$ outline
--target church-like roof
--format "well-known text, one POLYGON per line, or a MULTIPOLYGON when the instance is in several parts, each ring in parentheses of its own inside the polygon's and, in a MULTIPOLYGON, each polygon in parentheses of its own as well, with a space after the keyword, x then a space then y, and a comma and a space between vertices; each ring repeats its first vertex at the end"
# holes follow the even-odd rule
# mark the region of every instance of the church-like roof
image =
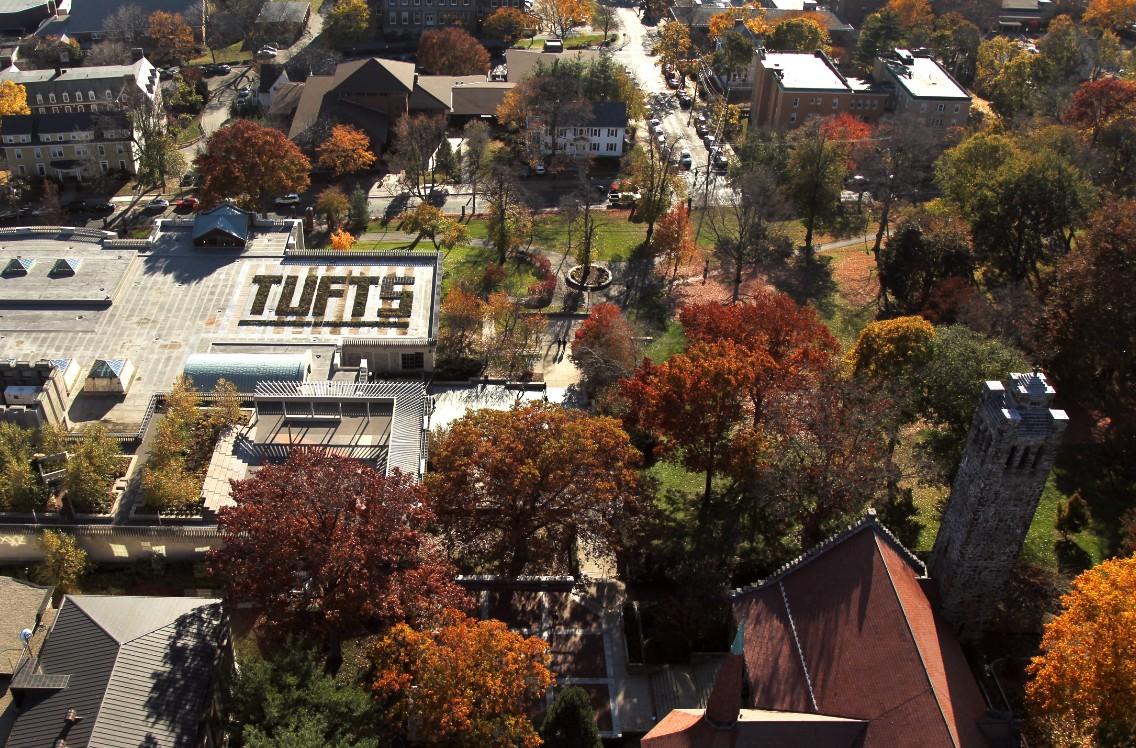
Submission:
POLYGON ((251 214, 228 203, 224 203, 206 211, 202 212, 195 216, 192 235, 194 241, 214 232, 221 232, 242 242, 246 242, 250 233, 251 219, 251 214))
POLYGON ((104 379, 119 378, 128 363, 127 359, 97 359, 90 370, 89 377, 104 379))

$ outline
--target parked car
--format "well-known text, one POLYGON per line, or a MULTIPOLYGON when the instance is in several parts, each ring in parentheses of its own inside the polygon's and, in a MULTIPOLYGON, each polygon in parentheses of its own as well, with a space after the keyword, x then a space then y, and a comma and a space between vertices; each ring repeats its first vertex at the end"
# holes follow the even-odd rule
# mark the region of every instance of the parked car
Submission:
POLYGON ((619 207, 629 207, 634 205, 641 197, 640 193, 636 192, 614 192, 609 195, 609 201, 612 206, 619 207))
POLYGON ((679 157, 679 163, 681 167, 688 170, 692 168, 693 164, 692 155, 689 150, 683 150, 679 157))
POLYGON ((657 118, 653 118, 648 121, 648 125, 652 128, 652 130, 661 126, 661 120, 657 118))
POLYGON ((677 94, 677 98, 680 106, 684 109, 689 109, 693 103, 693 98, 685 91, 679 91, 677 94))
POLYGON ((178 72, 178 68, 174 67, 168 67, 159 69, 159 76, 160 80, 169 80, 173 78, 178 72))
POLYGON ((200 186, 200 175, 193 171, 189 171, 182 175, 180 182, 180 186, 184 188, 200 186))
POLYGON ((269 45, 266 45, 257 50, 256 57, 260 59, 270 60, 276 58, 279 52, 276 48, 269 45))
POLYGON ((667 76, 666 82, 669 87, 677 89, 680 85, 680 80, 678 74, 672 73, 667 76))
POLYGON ((715 136, 707 134, 703 139, 704 144, 708 150, 713 151, 716 143, 716 139, 715 136))
POLYGON ((152 200, 144 207, 144 211, 149 212, 162 212, 166 210, 170 207, 170 201, 167 199, 158 197, 152 200))
POLYGON ((200 206, 200 201, 194 196, 186 196, 176 201, 175 205, 175 209, 181 212, 191 212, 196 210, 200 206))
POLYGON ((206 75, 226 75, 230 73, 232 69, 230 65, 222 63, 215 64, 208 64, 203 67, 203 73, 206 75))
POLYGON ((246 88, 242 89, 237 92, 236 101, 235 99, 237 105, 243 105, 251 103, 253 99, 253 92, 250 88, 246 88))
POLYGON ((727 158, 721 150, 716 150, 711 158, 711 164, 714 171, 723 173, 728 170, 729 163, 727 158))
POLYGON ((698 136, 703 139, 709 135, 709 129, 707 125, 703 123, 698 123, 700 124, 696 124, 695 129, 698 136))
POLYGON ((275 198, 274 203, 279 206, 291 206, 298 205, 301 201, 300 196, 296 193, 288 193, 286 194, 275 198))
POLYGON ((115 211, 116 207, 114 204, 108 201, 100 201, 92 204, 88 204, 88 210, 97 215, 107 215, 111 214, 115 211))
POLYGON ((81 200, 71 202, 64 206, 64 210, 68 213, 83 213, 89 210, 87 203, 81 200))

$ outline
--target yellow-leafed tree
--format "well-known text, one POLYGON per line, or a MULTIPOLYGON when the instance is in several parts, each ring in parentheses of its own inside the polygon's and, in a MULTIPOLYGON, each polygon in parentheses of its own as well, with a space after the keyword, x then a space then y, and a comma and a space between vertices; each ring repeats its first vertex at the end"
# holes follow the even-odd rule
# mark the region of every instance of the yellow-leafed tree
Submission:
POLYGON ((1122 29, 1133 23, 1136 23, 1136 0, 1090 0, 1083 16, 1085 22, 1094 24, 1104 29, 1122 29))
POLYGON ((901 376, 930 359, 935 330, 928 321, 918 316, 906 316, 870 323, 862 330, 855 345, 847 355, 846 362, 854 374, 872 378, 901 376))
POLYGON ((358 172, 371 167, 377 159, 370 148, 370 139, 364 132, 355 127, 343 124, 332 127, 329 136, 317 149, 319 165, 330 170, 337 176, 358 172))
POLYGON ((2 81, 0 85, 0 116, 21 115, 26 115, 31 113, 27 103, 26 89, 23 85, 10 81, 2 81))
POLYGON ((1136 578, 1136 556, 1109 560, 1083 573, 1074 580, 1071 591, 1062 598, 1063 612, 1046 625, 1039 654, 1027 669, 1033 678, 1026 687, 1026 698, 1035 725, 1053 746, 1128 746, 1136 744, 1136 578))

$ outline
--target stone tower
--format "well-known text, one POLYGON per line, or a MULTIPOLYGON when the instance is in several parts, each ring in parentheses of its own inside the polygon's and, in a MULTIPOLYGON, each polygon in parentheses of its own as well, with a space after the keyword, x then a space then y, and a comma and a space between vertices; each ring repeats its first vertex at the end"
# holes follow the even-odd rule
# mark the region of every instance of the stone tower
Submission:
POLYGON ((1067 421, 1066 413, 1049 407, 1055 392, 1040 372, 1011 374, 1008 382, 986 381, 982 401, 976 412, 930 559, 930 573, 939 586, 943 616, 968 640, 981 636, 1002 597, 1036 510, 1067 421))

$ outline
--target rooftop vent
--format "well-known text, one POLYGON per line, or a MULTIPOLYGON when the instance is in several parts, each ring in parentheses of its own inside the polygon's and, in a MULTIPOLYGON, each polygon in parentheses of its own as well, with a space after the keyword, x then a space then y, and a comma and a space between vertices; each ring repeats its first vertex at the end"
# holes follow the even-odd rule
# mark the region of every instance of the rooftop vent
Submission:
POLYGON ((27 275, 34 263, 32 258, 17 257, 8 261, 5 266, 2 273, 6 277, 27 275))

